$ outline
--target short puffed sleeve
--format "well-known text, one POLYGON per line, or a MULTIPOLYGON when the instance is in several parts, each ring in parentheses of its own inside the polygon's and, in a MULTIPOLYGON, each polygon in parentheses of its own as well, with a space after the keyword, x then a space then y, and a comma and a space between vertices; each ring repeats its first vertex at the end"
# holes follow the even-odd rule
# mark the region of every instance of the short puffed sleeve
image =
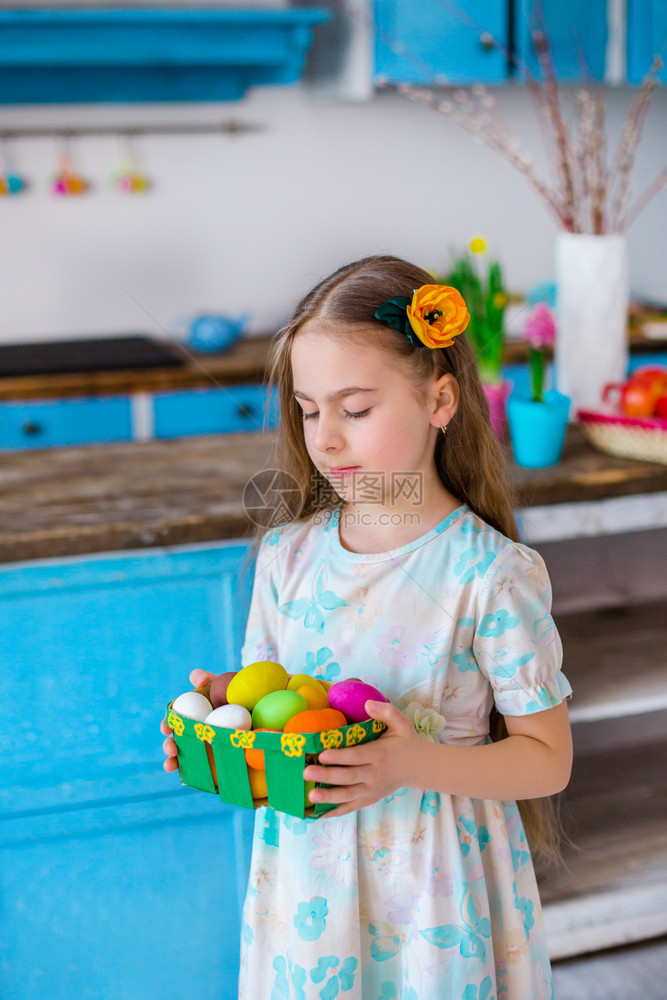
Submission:
POLYGON ((281 563, 281 533, 279 529, 266 534, 262 539, 257 552, 252 590, 243 646, 241 652, 241 666, 262 660, 271 660, 279 663, 277 634, 278 620, 278 587, 281 563))
POLYGON ((562 672, 562 644, 551 614, 552 589, 544 561, 538 553, 524 545, 509 542, 498 554, 480 582, 475 620, 475 631, 472 648, 479 670, 489 680, 497 709, 502 715, 515 716, 536 713, 557 705, 572 695, 572 688, 562 672))

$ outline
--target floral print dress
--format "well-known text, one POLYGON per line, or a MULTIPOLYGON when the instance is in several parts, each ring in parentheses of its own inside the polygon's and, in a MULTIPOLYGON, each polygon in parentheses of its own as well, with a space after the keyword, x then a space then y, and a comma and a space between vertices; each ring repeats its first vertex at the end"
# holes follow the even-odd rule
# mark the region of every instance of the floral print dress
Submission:
MULTIPOLYGON (((341 817, 300 820, 267 807, 257 809, 250 876, 243 916, 239 995, 242 1000, 465 1000, 550 1000, 554 994, 534 868, 516 802, 474 799, 402 787, 374 805, 341 817)), ((377 687, 412 720, 422 737, 458 746, 489 743, 489 713, 493 702, 504 715, 523 715, 547 710, 572 694, 561 668, 562 647, 550 613, 551 587, 541 556, 492 529, 464 504, 424 535, 394 550, 362 555, 342 548, 339 535, 340 509, 280 528, 265 536, 260 547, 242 661, 277 660, 291 673, 303 672, 332 681, 357 676, 377 687)))

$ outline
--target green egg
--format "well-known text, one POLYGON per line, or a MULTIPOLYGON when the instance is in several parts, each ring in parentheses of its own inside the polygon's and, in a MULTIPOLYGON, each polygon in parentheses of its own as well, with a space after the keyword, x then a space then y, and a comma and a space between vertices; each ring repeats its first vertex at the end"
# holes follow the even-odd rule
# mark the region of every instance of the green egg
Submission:
POLYGON ((259 700, 252 711, 252 721, 253 729, 264 728, 282 730, 289 719, 300 712, 307 710, 307 702, 303 696, 294 691, 281 690, 269 693, 259 700))

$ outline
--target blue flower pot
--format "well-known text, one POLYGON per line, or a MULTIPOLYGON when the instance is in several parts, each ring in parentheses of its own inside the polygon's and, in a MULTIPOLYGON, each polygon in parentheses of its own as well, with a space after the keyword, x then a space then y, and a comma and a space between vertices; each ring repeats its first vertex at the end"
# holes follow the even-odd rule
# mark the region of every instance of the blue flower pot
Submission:
POLYGON ((528 468, 544 468, 556 464, 561 457, 568 420, 570 405, 570 398, 555 390, 549 390, 544 393, 544 400, 538 403, 526 396, 515 394, 509 397, 507 404, 507 412, 511 441, 516 463, 520 466, 528 468))

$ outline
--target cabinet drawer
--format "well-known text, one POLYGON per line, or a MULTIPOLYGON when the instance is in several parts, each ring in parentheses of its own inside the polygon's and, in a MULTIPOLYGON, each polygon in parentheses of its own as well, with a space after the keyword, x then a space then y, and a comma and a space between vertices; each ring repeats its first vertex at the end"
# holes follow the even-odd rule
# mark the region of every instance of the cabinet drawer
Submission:
POLYGON ((443 83, 504 82, 509 74, 507 56, 490 42, 490 34, 507 50, 508 44, 509 15, 505 1, 491 4, 486 0, 468 0, 464 16, 433 0, 375 0, 375 74, 377 79, 395 83, 416 83, 425 85, 443 83))
POLYGON ((132 420, 130 398, 121 398, 95 398, 10 402, 0 404, 0 449, 23 449, 132 440, 132 420))
MULTIPOLYGON (((201 434, 252 431, 260 431, 264 429, 265 410, 267 406, 267 389, 258 385, 247 385, 154 394, 154 435, 157 439, 201 434)), ((268 409, 268 427, 276 427, 278 420, 278 405, 274 394, 268 409)))

